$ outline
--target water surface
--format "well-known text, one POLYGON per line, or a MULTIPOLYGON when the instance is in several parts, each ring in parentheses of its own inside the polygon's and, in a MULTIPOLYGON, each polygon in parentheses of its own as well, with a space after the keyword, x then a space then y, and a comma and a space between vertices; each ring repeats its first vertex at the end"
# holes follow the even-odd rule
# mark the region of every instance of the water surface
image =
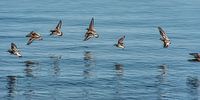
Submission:
POLYGON ((54 0, 43 1, 27 0, 20 0, 16 1, 10 0, 2 0, 0 4, 0 53, 0 98, 3 100, 36 100, 40 99, 57 100, 144 100, 196 100, 200 97, 199 88, 191 84, 189 77, 194 77, 199 79, 200 63, 196 62, 190 62, 187 60, 193 58, 187 53, 198 52, 200 48, 199 44, 200 14, 200 1, 196 0, 189 1, 187 0, 164 0, 128 0, 124 1, 118 0, 108 0, 104 1, 96 0, 83 1, 73 0, 62 0, 58 1, 54 0), (83 42, 84 34, 92 17, 95 17, 95 27, 100 36, 99 38, 83 42), (172 42, 171 46, 167 49, 163 48, 157 28, 158 25, 164 28, 172 42), (35 31, 41 33, 44 39, 43 41, 34 41, 30 46, 26 46, 27 38, 24 36, 31 31, 35 31), (53 29, 60 19, 63 21, 63 25, 62 30, 64 34, 63 37, 55 37, 49 36, 49 30, 53 29), (23 58, 18 58, 6 52, 9 47, 11 42, 15 42, 22 52, 23 58), (124 50, 116 48, 113 46, 122 35, 126 35, 125 43, 126 47, 124 50), (35 62, 31 64, 26 62, 35 62))

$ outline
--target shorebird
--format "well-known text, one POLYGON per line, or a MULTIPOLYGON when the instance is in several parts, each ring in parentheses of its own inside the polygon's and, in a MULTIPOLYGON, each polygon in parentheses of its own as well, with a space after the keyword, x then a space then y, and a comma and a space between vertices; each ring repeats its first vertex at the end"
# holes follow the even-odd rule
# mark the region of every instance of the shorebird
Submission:
POLYGON ((22 54, 21 56, 20 52, 17 47, 14 43, 11 43, 11 48, 7 51, 11 54, 19 56, 17 57, 22 57, 22 54))
POLYGON ((50 35, 62 36, 63 35, 63 31, 62 33, 61 31, 62 22, 61 19, 54 30, 50 30, 51 34, 50 35))
POLYGON ((190 59, 190 61, 200 61, 200 53, 189 53, 190 56, 191 54, 194 58, 195 59, 190 59))
POLYGON ((90 40, 89 39, 94 37, 97 38, 100 36, 96 33, 96 31, 94 27, 94 18, 92 18, 90 24, 89 23, 89 28, 87 28, 87 32, 85 33, 85 37, 84 41, 90 40))
POLYGON ((161 36, 160 40, 163 41, 163 46, 164 48, 168 48, 171 43, 169 38, 167 36, 166 32, 160 27, 158 27, 158 29, 160 33, 161 36))
POLYGON ((29 45, 35 40, 42 40, 42 38, 40 34, 33 31, 30 32, 30 33, 25 36, 30 38, 29 39, 27 45, 29 45))
POLYGON ((123 41, 124 41, 125 37, 124 35, 123 37, 122 37, 118 40, 118 44, 115 44, 113 45, 119 48, 125 48, 123 41))

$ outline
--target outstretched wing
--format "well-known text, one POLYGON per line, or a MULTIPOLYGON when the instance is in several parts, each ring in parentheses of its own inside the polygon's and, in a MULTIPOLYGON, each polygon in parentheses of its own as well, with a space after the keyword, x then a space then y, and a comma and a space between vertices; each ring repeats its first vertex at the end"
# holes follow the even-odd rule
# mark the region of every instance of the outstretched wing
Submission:
POLYGON ((162 37, 162 39, 166 40, 170 40, 169 39, 167 36, 165 31, 160 27, 158 27, 158 29, 160 33, 160 34, 162 37))
POLYGON ((32 39, 33 38, 37 38, 41 37, 40 34, 39 34, 35 32, 31 34, 32 39))
POLYGON ((95 30, 94 27, 94 18, 92 18, 89 25, 89 29, 87 30, 95 30))
POLYGON ((34 31, 31 31, 30 33, 25 36, 27 37, 31 37, 32 33, 34 33, 34 31))
POLYGON ((200 54, 198 53, 188 53, 193 56, 195 57, 193 58, 200 58, 200 54))
POLYGON ((56 27, 56 29, 59 29, 57 30, 61 29, 62 23, 62 21, 60 20, 56 27))
POLYGON ((123 45, 123 42, 125 38, 125 36, 121 37, 118 41, 118 45, 119 44, 123 45))
POLYGON ((85 37, 83 41, 86 41, 93 37, 91 34, 85 34, 85 37))
POLYGON ((11 50, 16 51, 18 51, 17 46, 13 43, 11 43, 11 50))
POLYGON ((34 38, 30 37, 28 41, 27 45, 29 45, 33 42, 34 38))

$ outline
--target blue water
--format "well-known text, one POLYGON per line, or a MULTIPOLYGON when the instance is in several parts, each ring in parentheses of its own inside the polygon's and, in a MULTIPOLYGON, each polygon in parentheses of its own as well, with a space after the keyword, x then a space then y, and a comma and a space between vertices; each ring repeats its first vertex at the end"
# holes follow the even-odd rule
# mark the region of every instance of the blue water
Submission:
POLYGON ((187 60, 193 58, 187 54, 194 52, 200 52, 199 40, 200 18, 200 0, 128 0, 124 1, 120 0, 59 0, 2 0, 0 3, 0 91, 0 100, 198 100, 200 97, 200 88, 191 84, 189 76, 200 80, 200 63, 196 62, 190 62, 187 60), (95 27, 100 37, 83 42, 85 32, 92 17, 95 19, 95 27), (172 43, 169 48, 163 48, 157 26, 163 27, 172 43), (35 41, 29 46, 26 45, 27 41, 26 35, 31 31, 35 31, 40 33, 43 37, 43 41, 35 41), (61 18, 63 22, 62 32, 65 34, 61 37, 49 36, 49 30, 53 29, 61 18), (10 47, 11 42, 15 42, 24 57, 19 58, 6 52, 10 47), (116 48, 113 46, 122 35, 126 35, 125 42, 126 47, 124 50, 116 48), (31 61, 35 64, 26 64, 25 61, 31 61))

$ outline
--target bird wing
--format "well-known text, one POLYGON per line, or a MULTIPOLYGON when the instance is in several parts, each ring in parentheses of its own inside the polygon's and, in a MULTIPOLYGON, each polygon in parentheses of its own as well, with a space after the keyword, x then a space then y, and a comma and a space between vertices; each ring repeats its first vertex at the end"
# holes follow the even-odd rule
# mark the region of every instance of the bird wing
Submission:
POLYGON ((87 34, 86 32, 85 37, 83 41, 86 41, 90 39, 91 37, 92 39, 92 35, 91 34, 87 34))
POLYGON ((59 29, 57 30, 61 29, 62 23, 62 21, 60 20, 56 27, 56 29, 59 29))
POLYGON ((16 51, 18 51, 17 46, 13 43, 11 43, 11 50, 16 51))
POLYGON ((169 39, 167 36, 165 31, 160 27, 158 27, 158 29, 160 33, 160 34, 162 37, 162 39, 166 40, 170 40, 169 39))
POLYGON ((34 38, 30 37, 28 41, 27 45, 29 45, 33 42, 34 38))
POLYGON ((35 32, 33 31, 30 32, 30 33, 25 36, 27 37, 31 37, 31 34, 35 32))
POLYGON ((121 37, 118 41, 118 45, 119 44, 123 45, 123 41, 125 38, 125 36, 121 37))
POLYGON ((200 54, 198 53, 188 53, 193 56, 195 57, 193 58, 200 58, 200 54))
POLYGON ((40 34, 39 34, 35 32, 31 34, 32 39, 33 38, 37 38, 41 37, 40 34))
POLYGON ((92 18, 90 22, 88 30, 92 30, 91 31, 95 30, 94 27, 94 18, 92 18))

